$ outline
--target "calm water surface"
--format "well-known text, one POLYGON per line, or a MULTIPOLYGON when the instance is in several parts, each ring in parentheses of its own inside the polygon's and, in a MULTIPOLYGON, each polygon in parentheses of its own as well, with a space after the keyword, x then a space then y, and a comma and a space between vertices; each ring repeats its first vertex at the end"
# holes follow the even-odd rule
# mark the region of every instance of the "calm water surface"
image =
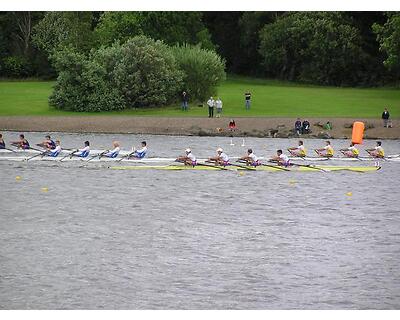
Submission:
MULTIPOLYGON (((24 164, 0 162, 0 309, 366 309, 400 309, 400 193, 399 189, 400 163, 384 163, 381 171, 365 174, 346 172, 329 173, 246 172, 242 175, 223 171, 114 171, 94 164, 84 168, 71 164, 56 165, 40 162, 24 164)), ((152 156, 174 157, 190 146, 199 158, 214 154, 216 147, 221 146, 231 155, 241 155, 249 145, 260 155, 271 155, 279 147, 285 148, 295 144, 295 140, 246 138, 244 148, 242 138, 234 139, 235 146, 230 146, 230 138, 103 135, 53 134, 61 138, 65 147, 79 146, 88 138, 97 149, 108 148, 112 139, 119 139, 127 150, 144 139, 148 141, 152 156)), ((400 143, 396 141, 383 141, 387 153, 400 153, 400 143)), ((323 144, 322 140, 307 140, 309 149, 323 144)), ((40 141, 43 134, 33 133, 29 135, 31 143, 40 141)), ((335 140, 334 147, 338 149, 346 145, 347 141, 335 140)), ((18 133, 2 133, 8 141, 14 139, 18 133)), ((374 141, 367 141, 366 146, 373 145, 374 141)))

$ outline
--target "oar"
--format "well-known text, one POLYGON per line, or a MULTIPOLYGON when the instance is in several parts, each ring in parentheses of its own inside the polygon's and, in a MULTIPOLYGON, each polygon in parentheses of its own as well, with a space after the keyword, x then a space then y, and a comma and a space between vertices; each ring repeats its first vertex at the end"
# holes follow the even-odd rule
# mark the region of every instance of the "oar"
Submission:
POLYGON ((301 167, 305 167, 320 171, 324 172, 328 172, 331 170, 327 170, 320 167, 317 167, 313 165, 304 165, 293 163, 289 163, 292 165, 298 166, 301 167))
POLYGON ((3 148, 3 149, 16 153, 16 151, 12 149, 8 148, 4 147, 6 148, 3 148))
POLYGON ((291 156, 295 157, 300 158, 303 160, 305 160, 305 157, 303 157, 299 155, 295 155, 293 154, 291 149, 287 149, 287 150, 291 155, 291 156))
POLYGON ((119 159, 115 161, 117 162, 121 162, 123 159, 131 157, 136 151, 136 150, 132 152, 126 155, 125 155, 119 159))
POLYGON ((72 157, 75 153, 79 151, 79 149, 75 149, 74 151, 61 158, 60 161, 60 162, 64 161, 62 160, 68 157, 68 156, 72 157))
POLYGON ((198 166, 210 167, 220 169, 218 170, 223 170, 234 171, 230 169, 225 167, 216 165, 201 163, 197 163, 198 166))
POLYGON ((40 153, 26 159, 26 161, 28 161, 34 158, 39 156, 43 156, 47 154, 45 153, 49 152, 47 150, 45 151, 40 153))
MULTIPOLYGON (((39 152, 43 152, 44 151, 36 148, 34 148, 30 146, 28 149, 21 149, 24 150, 29 150, 31 149, 39 152)), ((20 145, 17 143, 12 143, 10 144, 16 147, 19 148, 20 145)))
POLYGON ((263 166, 264 166, 277 169, 285 171, 291 171, 290 169, 277 165, 270 165, 262 163, 260 164, 263 166))
POLYGON ((99 154, 97 154, 88 159, 86 162, 88 162, 97 157, 99 157, 100 160, 101 156, 102 156, 108 152, 109 152, 109 150, 105 150, 99 154))

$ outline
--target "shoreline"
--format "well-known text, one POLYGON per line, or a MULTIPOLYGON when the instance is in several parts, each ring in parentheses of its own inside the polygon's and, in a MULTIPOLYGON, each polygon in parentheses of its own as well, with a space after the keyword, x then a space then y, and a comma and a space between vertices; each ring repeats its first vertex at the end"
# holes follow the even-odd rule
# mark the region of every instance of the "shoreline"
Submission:
MULTIPOLYGON (((110 117, 100 116, 0 116, 0 131, 37 132, 60 132, 83 133, 153 134, 158 135, 199 136, 221 136, 287 138, 298 137, 291 132, 297 118, 237 117, 233 118, 236 123, 237 130, 233 132, 229 131, 228 124, 231 118, 226 117, 216 118, 182 117, 164 117, 114 116, 110 117)), ((384 128, 381 119, 335 118, 308 118, 311 125, 311 134, 300 135, 304 138, 337 139, 349 139, 351 135, 351 124, 355 121, 365 122, 366 128, 364 135, 364 139, 400 139, 400 119, 392 120, 393 128, 384 128), (326 130, 314 124, 325 124, 328 120, 333 124, 333 130, 326 130)))

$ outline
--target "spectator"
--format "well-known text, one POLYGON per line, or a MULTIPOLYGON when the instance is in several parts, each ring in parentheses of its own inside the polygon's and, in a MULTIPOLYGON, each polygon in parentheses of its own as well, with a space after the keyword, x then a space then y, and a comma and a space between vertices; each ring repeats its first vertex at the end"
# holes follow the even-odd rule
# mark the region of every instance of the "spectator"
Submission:
POLYGON ((246 110, 250 110, 251 102, 251 94, 248 90, 245 94, 245 106, 246 110))
POLYGON ((389 119, 390 117, 390 115, 387 108, 385 108, 383 113, 382 114, 383 123, 384 127, 388 128, 391 127, 392 127, 391 122, 389 119))
POLYGON ((187 111, 188 109, 188 97, 187 92, 183 91, 182 94, 182 109, 183 111, 187 111))
POLYGON ((216 117, 219 118, 222 112, 222 108, 223 104, 220 98, 218 97, 216 101, 215 102, 216 109, 217 115, 216 117))
POLYGON ((209 118, 213 118, 214 114, 215 99, 214 101, 213 97, 209 97, 211 98, 207 101, 209 118))
POLYGON ((304 120, 302 124, 302 133, 305 134, 309 134, 310 132, 310 124, 308 120, 304 120))
POLYGON ((333 127, 331 123, 329 122, 331 121, 327 121, 327 122, 323 127, 323 129, 328 130, 332 130, 333 127))
POLYGON ((297 118, 297 119, 294 126, 295 128, 295 133, 298 135, 300 135, 302 130, 302 123, 300 119, 301 118, 297 118))
POLYGON ((236 125, 234 120, 232 119, 231 119, 228 126, 230 131, 235 131, 236 129, 236 125))

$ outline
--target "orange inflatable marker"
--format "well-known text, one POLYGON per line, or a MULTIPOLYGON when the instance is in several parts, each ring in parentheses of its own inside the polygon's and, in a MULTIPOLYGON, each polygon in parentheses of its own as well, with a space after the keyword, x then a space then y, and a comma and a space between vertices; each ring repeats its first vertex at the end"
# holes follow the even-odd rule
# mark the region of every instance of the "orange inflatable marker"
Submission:
POLYGON ((355 122, 353 123, 352 136, 352 142, 355 144, 362 144, 363 140, 363 137, 365 126, 363 122, 355 122))

